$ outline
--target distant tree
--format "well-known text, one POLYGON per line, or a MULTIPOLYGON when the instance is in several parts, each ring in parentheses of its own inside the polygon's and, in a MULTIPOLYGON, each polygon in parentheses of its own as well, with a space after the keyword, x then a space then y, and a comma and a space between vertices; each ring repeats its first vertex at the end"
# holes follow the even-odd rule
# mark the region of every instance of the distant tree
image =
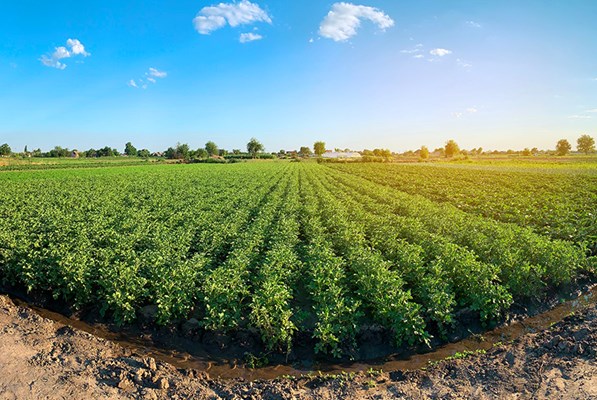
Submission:
POLYGON ((303 156, 310 156, 312 153, 311 149, 307 146, 302 146, 301 148, 300 146, 299 154, 303 156))
POLYGON ((147 149, 140 149, 142 150, 138 150, 137 155, 138 157, 145 158, 149 158, 151 155, 150 151, 147 149))
POLYGON ((208 141, 205 145, 205 149, 210 157, 214 155, 218 154, 218 148, 216 144, 212 141, 208 141))
POLYGON ((539 152, 538 148, 534 147, 531 149, 531 153, 534 155, 538 154, 539 152))
POLYGON ((63 148, 60 146, 55 146, 54 149, 50 150, 48 154, 49 157, 55 158, 68 157, 71 155, 71 151, 67 148, 63 148))
POLYGON ((195 159, 206 159, 209 155, 206 149, 202 148, 199 148, 195 153, 195 159))
POLYGON ((133 146, 131 142, 127 142, 125 145, 124 155, 125 154, 128 156, 137 156, 138 154, 137 149, 133 146))
POLYGON ((594 152, 595 152, 595 139, 590 136, 586 134, 585 134, 581 136, 580 136, 577 141, 577 150, 580 152, 587 154, 594 152))
POLYGON ((429 157, 429 151, 427 147, 426 146, 422 146, 420 149, 420 151, 419 155, 421 159, 428 159, 429 157))
POLYGON ((569 142, 565 139, 562 139, 557 142, 556 147, 556 154, 559 156, 563 156, 568 154, 572 148, 569 142))
POLYGON ((40 157, 42 156, 42 152, 41 149, 37 148, 39 149, 34 149, 32 152, 32 157, 40 157))
POLYGON ((264 151, 264 146, 255 138, 251 138, 251 139, 247 144, 247 149, 248 153, 250 153, 253 158, 256 158, 257 153, 264 151))
POLYGON ((182 144, 178 143, 176 148, 177 158, 180 159, 188 159, 190 155, 190 149, 188 145, 189 144, 182 144))
POLYGON ((88 158, 93 158, 98 157, 97 151, 95 149, 91 148, 85 152, 85 156, 88 158))
POLYGON ((10 156, 12 153, 12 151, 10 147, 7 143, 5 143, 0 146, 0 156, 10 156))
POLYGON ((228 151, 224 149, 219 149, 218 151, 218 155, 222 157, 227 155, 228 153, 228 151))
POLYGON ((436 154, 440 156, 444 156, 445 154, 445 149, 442 147, 441 147, 433 150, 433 154, 436 154))
POLYGON ((314 153, 318 156, 320 156, 326 152, 325 143, 326 142, 319 141, 314 143, 314 153))
POLYGON ((171 147, 167 149, 164 153, 164 155, 167 159, 188 160, 190 159, 191 153, 188 144, 183 144, 177 143, 175 148, 171 147))
POLYGON ((29 146, 25 145, 24 150, 25 151, 23 151, 25 155, 28 153, 28 147, 29 146))
POLYGON ((531 150, 529 148, 525 148, 522 152, 522 155, 525 156, 531 156, 532 154, 531 150))
MULTIPOLYGON (((373 151, 373 155, 377 157, 382 157, 388 159, 391 157, 391 151, 388 149, 374 149, 373 151)), ((414 154, 412 151, 410 152, 413 154, 414 154)))
POLYGON ((234 149, 232 150, 233 154, 238 155, 242 152, 241 151, 240 149, 234 149))
POLYGON ((110 147, 106 146, 105 147, 100 149, 96 151, 97 157, 110 157, 114 156, 114 151, 110 147))
POLYGON ((164 156, 168 159, 176 159, 176 152, 175 148, 171 147, 170 147, 164 152, 164 156))
POLYGON ((446 143, 444 151, 445 157, 452 157, 458 154, 460 151, 458 144, 453 140, 450 140, 446 143))

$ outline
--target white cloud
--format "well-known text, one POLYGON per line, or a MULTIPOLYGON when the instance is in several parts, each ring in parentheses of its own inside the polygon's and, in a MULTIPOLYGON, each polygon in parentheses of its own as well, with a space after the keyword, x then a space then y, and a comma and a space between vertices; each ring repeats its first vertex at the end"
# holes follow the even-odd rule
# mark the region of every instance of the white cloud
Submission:
POLYGON ((152 67, 144 74, 144 78, 136 80, 132 79, 127 84, 129 87, 147 89, 148 86, 147 81, 153 84, 157 83, 157 79, 163 79, 167 77, 169 73, 162 71, 152 67))
POLYGON ((470 107, 463 111, 455 112, 451 113, 452 116, 458 119, 460 119, 467 114, 473 114, 478 112, 478 109, 475 107, 470 107))
POLYGON ((442 57, 448 55, 452 53, 452 51, 450 50, 445 49, 441 48, 435 48, 437 49, 432 49, 430 52, 431 55, 442 57))
POLYGON ((595 109, 586 110, 585 112, 590 113, 597 113, 597 108, 595 109))
POLYGON ((424 55, 420 54, 416 54, 418 55, 415 55, 412 57, 416 59, 420 59, 424 58, 424 55))
POLYGON ((51 55, 42 55, 39 60, 41 61, 43 65, 63 70, 68 66, 64 63, 59 61, 60 60, 70 58, 74 56, 80 55, 86 57, 90 55, 90 53, 86 52, 84 46, 79 40, 75 39, 68 39, 66 43, 70 50, 63 46, 56 47, 54 51, 51 55))
POLYGON ((583 115, 572 115, 567 118, 572 119, 591 119, 592 117, 593 116, 583 115))
POLYGON ((247 0, 243 0, 239 3, 221 3, 217 5, 209 6, 202 8, 193 20, 194 28, 201 34, 206 35, 216 30, 225 27, 227 23, 232 27, 249 24, 257 22, 266 22, 271 24, 272 21, 267 12, 260 8, 260 6, 247 0))
POLYGON ((464 68, 469 68, 473 66, 469 63, 460 59, 458 59, 456 60, 458 65, 464 68))
POLYGON ((323 37, 331 39, 335 41, 344 41, 356 35, 362 19, 371 21, 383 30, 394 26, 394 21, 386 14, 377 8, 343 2, 339 2, 332 5, 331 9, 320 25, 319 34, 323 37))
POLYGON ((39 60, 42 62, 43 65, 50 67, 56 68, 62 70, 66 68, 68 66, 65 64, 60 62, 56 59, 55 58, 44 55, 43 54, 39 60))
POLYGON ((263 37, 262 35, 249 32, 251 33, 242 33, 239 38, 239 42, 241 43, 245 43, 253 41, 261 40, 263 37))
POLYGON ((89 56, 91 54, 87 52, 86 53, 84 45, 78 40, 76 39, 68 39, 67 42, 67 46, 69 46, 73 55, 81 55, 85 57, 89 56))
POLYGON ((153 68, 149 68, 149 72, 145 74, 148 76, 158 78, 163 78, 167 77, 167 72, 156 70, 158 69, 153 68))
POLYGON ((471 27, 476 28, 481 28, 482 26, 482 25, 474 21, 470 20, 465 22, 467 23, 466 24, 471 27))

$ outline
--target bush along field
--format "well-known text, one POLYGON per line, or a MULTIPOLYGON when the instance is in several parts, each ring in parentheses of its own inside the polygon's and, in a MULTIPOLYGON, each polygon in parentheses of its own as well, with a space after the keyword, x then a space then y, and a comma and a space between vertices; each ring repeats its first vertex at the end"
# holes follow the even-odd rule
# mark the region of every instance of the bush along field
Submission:
POLYGON ((451 331, 457 311, 472 310, 483 324, 502 319, 514 302, 523 302, 594 271, 595 222, 597 182, 592 174, 537 173, 423 166, 266 162, 222 165, 151 165, 0 173, 0 278, 4 284, 51 296, 76 308, 94 308, 107 318, 121 324, 134 323, 143 307, 150 305, 157 307, 156 322, 164 326, 197 317, 204 330, 230 333, 247 328, 259 333, 265 350, 289 353, 299 337, 312 336, 316 352, 339 358, 355 354, 359 332, 373 326, 384 328, 393 347, 429 343, 432 335, 444 336, 451 331))

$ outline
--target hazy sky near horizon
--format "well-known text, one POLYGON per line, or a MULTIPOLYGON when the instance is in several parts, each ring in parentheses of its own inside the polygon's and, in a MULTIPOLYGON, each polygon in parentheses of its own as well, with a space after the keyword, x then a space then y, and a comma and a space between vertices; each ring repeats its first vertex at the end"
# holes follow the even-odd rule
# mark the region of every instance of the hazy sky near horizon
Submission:
POLYGON ((241 0, 228 2, 188 0, 72 1, 5 0, 0 11, 0 143, 8 142, 17 152, 25 146, 47 150, 57 145, 81 149, 109 146, 122 150, 128 140, 137 147, 160 151, 180 141, 198 149, 211 139, 222 148, 243 148, 251 136, 260 139, 268 151, 297 148, 323 139, 329 147, 410 149, 442 146, 447 139, 455 139, 464 149, 481 146, 486 149, 554 148, 557 140, 564 137, 574 143, 583 132, 597 137, 597 0, 546 1, 520 0, 484 1, 432 1, 360 0, 346 3, 329 1, 241 0))

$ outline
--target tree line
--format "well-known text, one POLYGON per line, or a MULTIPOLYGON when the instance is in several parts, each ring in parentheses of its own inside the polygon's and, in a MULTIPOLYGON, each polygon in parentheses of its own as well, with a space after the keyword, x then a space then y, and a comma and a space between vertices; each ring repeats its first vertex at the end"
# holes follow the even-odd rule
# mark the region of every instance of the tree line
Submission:
MULTIPOLYGON (((40 148, 29 152, 27 145, 21 155, 27 157, 48 157, 52 158, 67 157, 85 157, 89 158, 122 156, 148 158, 152 156, 163 157, 176 160, 197 161, 221 158, 272 158, 276 153, 269 154, 265 153, 265 146, 255 138, 251 138, 247 145, 245 154, 239 149, 227 150, 219 148, 215 142, 209 140, 203 148, 191 149, 189 145, 180 143, 162 152, 151 153, 148 149, 137 149, 131 142, 127 142, 122 154, 116 149, 108 146, 98 149, 91 149, 84 151, 72 150, 58 146, 47 152, 42 152, 40 148)), ((444 147, 436 148, 431 152, 425 145, 414 151, 410 150, 401 154, 405 156, 417 156, 425 160, 432 154, 442 157, 450 158, 461 155, 499 154, 499 151, 485 152, 481 147, 463 151, 454 140, 448 140, 444 147)), ((313 152, 309 146, 301 146, 298 151, 290 151, 280 150, 276 156, 284 158, 290 157, 294 158, 315 156, 320 157, 327 151, 325 141, 316 141, 313 146, 313 152)), ((387 149, 378 149, 370 150, 366 149, 358 152, 364 159, 377 160, 388 160, 396 154, 387 149)), ((583 133, 577 140, 576 150, 580 153, 589 154, 595 152, 595 138, 583 133)), ((556 143, 554 155, 565 156, 571 152, 572 146, 568 140, 562 139, 556 143)), ((537 155, 543 152, 536 148, 526 148, 521 151, 508 150, 505 154, 519 154, 523 156, 537 155)), ((0 156, 10 156, 14 154, 9 144, 5 143, 0 146, 0 156)), ((336 152, 350 152, 350 149, 335 149, 336 152)))

